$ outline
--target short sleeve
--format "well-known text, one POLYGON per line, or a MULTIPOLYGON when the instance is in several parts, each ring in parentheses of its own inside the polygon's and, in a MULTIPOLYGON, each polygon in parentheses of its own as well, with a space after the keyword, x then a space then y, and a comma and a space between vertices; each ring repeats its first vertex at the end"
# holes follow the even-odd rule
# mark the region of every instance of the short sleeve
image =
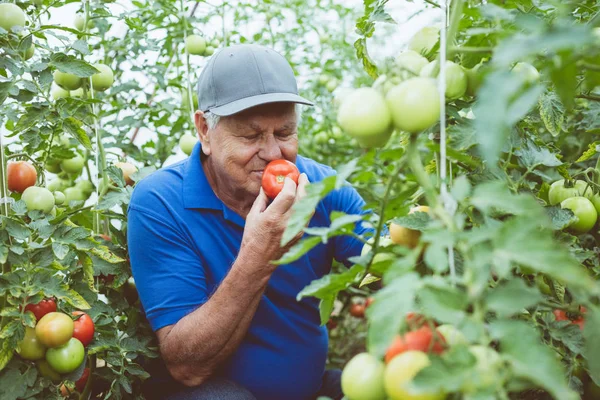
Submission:
MULTIPOLYGON (((359 214, 363 215, 371 212, 364 209, 365 202, 356 190, 351 185, 347 185, 335 191, 330 196, 329 213, 332 211, 339 211, 348 214, 359 214)), ((338 236, 334 238, 334 258, 338 261, 343 263, 347 266, 352 265, 347 259, 355 256, 359 256, 363 247, 363 243, 355 238, 350 236, 338 236)), ((360 222, 356 224, 354 231, 357 235, 362 235, 369 230, 360 222)))
POLYGON ((186 238, 177 228, 177 224, 167 219, 168 213, 161 215, 154 211, 131 204, 128 211, 128 241, 130 260, 133 274, 142 305, 153 331, 175 323, 208 300, 205 273, 200 257, 186 238))

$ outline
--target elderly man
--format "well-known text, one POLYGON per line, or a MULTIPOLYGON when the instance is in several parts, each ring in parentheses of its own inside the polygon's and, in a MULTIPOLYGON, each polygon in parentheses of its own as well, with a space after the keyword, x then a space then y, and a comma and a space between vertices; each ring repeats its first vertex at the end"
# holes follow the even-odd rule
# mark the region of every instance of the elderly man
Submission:
MULTIPOLYGON (((333 258, 348 264, 347 259, 360 253, 362 243, 350 237, 339 237, 318 246, 299 260, 288 265, 276 266, 270 263, 284 254, 280 241, 293 206, 304 194, 309 181, 315 182, 335 173, 332 169, 298 155, 297 106, 313 104, 298 95, 294 73, 288 62, 274 50, 256 45, 236 45, 221 50, 210 59, 198 82, 199 109, 195 114, 195 125, 200 140, 188 159, 160 170, 141 181, 134 190, 129 209, 128 239, 132 270, 146 315, 158 338, 162 361, 170 374, 169 382, 153 371, 151 381, 159 382, 147 397, 174 399, 210 399, 307 400, 322 396, 342 398, 339 370, 325 370, 328 342, 327 329, 320 324, 318 302, 314 297, 296 301, 297 295, 306 285, 330 272, 333 258), (298 184, 287 178, 280 194, 271 203, 261 188, 262 172, 269 161, 285 159, 295 163, 301 172, 298 184)), ((362 213, 364 202, 353 188, 348 186, 332 193, 319 204, 308 226, 329 226, 330 213, 335 210, 353 214, 362 213)))

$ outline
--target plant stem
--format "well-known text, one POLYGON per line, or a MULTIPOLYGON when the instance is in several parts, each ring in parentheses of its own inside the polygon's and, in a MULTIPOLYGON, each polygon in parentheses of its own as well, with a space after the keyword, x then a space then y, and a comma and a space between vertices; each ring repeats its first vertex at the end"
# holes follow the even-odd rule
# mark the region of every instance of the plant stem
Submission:
POLYGON ((485 53, 492 52, 494 48, 490 47, 475 47, 463 46, 461 47, 457 46, 453 46, 449 48, 449 52, 454 53, 485 53))
POLYGON ((424 0, 424 2, 433 6, 437 8, 440 8, 440 5, 436 3, 431 0, 424 0))
POLYGON ((600 96, 595 95, 591 95, 581 94, 580 95, 576 95, 576 98, 588 99, 589 100, 596 101, 600 101, 600 96))

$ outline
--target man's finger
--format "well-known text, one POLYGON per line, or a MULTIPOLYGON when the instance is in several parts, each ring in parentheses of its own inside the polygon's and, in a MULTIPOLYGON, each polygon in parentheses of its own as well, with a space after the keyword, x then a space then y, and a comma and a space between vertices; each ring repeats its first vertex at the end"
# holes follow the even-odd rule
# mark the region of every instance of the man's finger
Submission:
POLYGON ((306 174, 302 173, 299 178, 298 183, 298 187, 296 193, 296 201, 297 201, 305 196, 306 196, 306 188, 309 183, 310 183, 306 174))
POLYGON ((269 206, 269 209, 278 214, 283 214, 290 209, 293 204, 295 200, 296 194, 296 184, 291 178, 285 177, 284 183, 283 187, 281 191, 269 206))
POLYGON ((252 206, 250 210, 248 215, 255 214, 262 212, 266 209, 267 205, 268 199, 262 187, 261 186, 259 193, 252 206))

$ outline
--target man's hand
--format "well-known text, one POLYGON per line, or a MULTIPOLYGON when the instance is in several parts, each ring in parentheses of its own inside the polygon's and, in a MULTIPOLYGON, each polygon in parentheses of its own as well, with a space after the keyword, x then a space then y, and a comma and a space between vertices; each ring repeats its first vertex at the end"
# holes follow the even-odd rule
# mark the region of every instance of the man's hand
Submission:
POLYGON ((282 236, 285 230, 294 204, 306 195, 306 187, 309 182, 306 174, 302 173, 299 178, 297 187, 294 181, 286 177, 283 188, 271 204, 267 204, 269 200, 262 188, 246 218, 246 223, 240 251, 249 252, 254 259, 262 260, 265 266, 271 261, 279 259, 291 246, 299 241, 302 236, 302 232, 297 235, 289 244, 282 248, 280 244, 282 236))

